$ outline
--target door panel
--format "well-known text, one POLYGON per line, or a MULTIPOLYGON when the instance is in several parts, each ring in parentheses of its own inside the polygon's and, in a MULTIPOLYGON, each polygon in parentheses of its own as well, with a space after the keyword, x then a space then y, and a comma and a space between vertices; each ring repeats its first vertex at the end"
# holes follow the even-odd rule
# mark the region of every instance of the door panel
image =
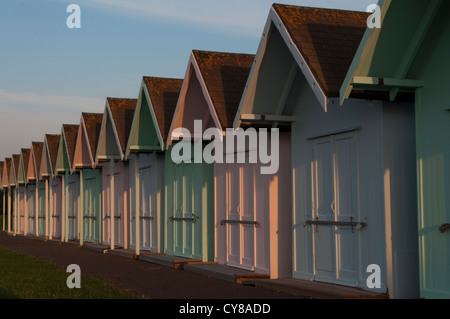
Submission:
MULTIPOLYGON (((357 199, 357 187, 356 146, 354 134, 345 134, 336 137, 335 142, 335 146, 336 170, 335 174, 336 178, 336 220, 346 222, 354 220, 355 222, 358 220, 357 199)), ((343 281, 349 281, 349 285, 358 281, 358 249, 357 244, 358 234, 354 233, 351 227, 341 227, 336 228, 338 253, 338 265, 337 269, 339 279, 343 281)))
POLYGON ((317 139, 312 141, 313 155, 312 171, 313 183, 313 220, 321 222, 329 222, 333 224, 319 225, 313 225, 314 265, 316 280, 336 283, 353 286, 357 285, 358 277, 358 234, 352 227, 339 225, 338 222, 357 222, 359 218, 358 208, 357 177, 357 161, 356 138, 355 133, 347 133, 317 139))
MULTIPOLYGON (((227 199, 227 203, 228 207, 227 212, 227 220, 240 220, 240 194, 241 190, 240 165, 227 165, 227 190, 228 194, 227 199)), ((227 264, 231 266, 236 266, 240 265, 241 259, 241 233, 239 224, 227 224, 227 233, 228 253, 227 264)))
POLYGON ((27 219, 28 227, 28 233, 34 235, 36 234, 36 225, 36 219, 35 212, 36 214, 35 205, 35 193, 36 189, 34 185, 29 185, 27 188, 27 200, 28 220, 27 219))
POLYGON ((58 183, 54 182, 52 186, 51 198, 52 202, 51 222, 52 224, 52 236, 58 238, 61 236, 61 217, 60 219, 61 213, 61 208, 62 210, 61 203, 61 186, 58 181, 58 183))
POLYGON ((141 248, 145 250, 150 250, 157 251, 157 237, 156 239, 157 229, 156 227, 158 222, 156 218, 156 192, 151 181, 151 166, 146 168, 140 169, 139 173, 140 187, 140 220, 141 248))
POLYGON ((83 223, 85 228, 84 233, 84 241, 97 243, 100 242, 100 229, 101 225, 100 212, 99 183, 100 177, 97 170, 85 178, 84 183, 84 221, 83 223))
POLYGON ((39 195, 38 204, 38 235, 41 237, 45 236, 46 232, 45 213, 45 184, 40 182, 39 186, 39 190, 38 197, 39 195))
MULTIPOLYGON (((331 137, 316 140, 313 143, 313 192, 314 196, 313 209, 313 219, 320 221, 334 221, 333 211, 334 199, 333 150, 331 137)), ((313 232, 314 242, 314 252, 315 258, 314 260, 317 280, 328 281, 334 280, 336 276, 335 269, 335 235, 333 226, 314 226, 315 231, 313 232)))
POLYGON ((79 186, 76 179, 78 177, 71 177, 69 181, 68 190, 68 224, 69 222, 68 236, 69 240, 76 240, 78 237, 78 210, 79 186))
POLYGON ((24 233, 25 225, 25 191, 22 187, 19 191, 19 204, 18 202, 19 210, 19 233, 24 233))
MULTIPOLYGON (((183 175, 183 165, 181 164, 175 166, 175 174, 174 178, 175 188, 175 202, 176 204, 175 209, 175 213, 174 218, 183 218, 183 204, 184 196, 183 175)), ((175 239, 175 245, 174 254, 182 256, 184 251, 183 246, 183 222, 178 220, 174 220, 173 223, 175 239)))
POLYGON ((254 181, 254 165, 236 164, 227 164, 227 200, 228 204, 227 213, 227 220, 234 221, 238 223, 227 223, 227 244, 228 248, 227 265, 249 270, 254 270, 255 266, 255 226, 252 224, 243 224, 238 222, 255 222, 254 193, 255 188, 254 181))

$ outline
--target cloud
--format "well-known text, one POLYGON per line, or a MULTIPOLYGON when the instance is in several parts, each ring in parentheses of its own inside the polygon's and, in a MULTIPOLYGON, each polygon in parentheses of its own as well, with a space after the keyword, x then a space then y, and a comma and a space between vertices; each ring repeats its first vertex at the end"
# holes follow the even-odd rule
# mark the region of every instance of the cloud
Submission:
MULTIPOLYGON (((94 7, 101 10, 113 11, 122 15, 126 14, 144 18, 152 18, 159 19, 163 21, 170 20, 174 22, 185 24, 187 23, 196 26, 251 36, 259 37, 273 1, 271 0, 228 0, 224 1, 204 0, 110 0, 79 0, 78 2, 81 7, 86 6, 94 7)), ((294 3, 299 1, 284 1, 294 3)))
MULTIPOLYGON (((77 3, 82 7, 94 7, 100 10, 112 11, 117 14, 145 18, 152 18, 164 21, 169 20, 186 25, 186 23, 205 28, 224 31, 242 35, 260 37, 262 31, 273 0, 186 0, 78 0, 77 3)), ((275 1, 279 3, 319 7, 338 8, 365 11, 368 3, 372 3, 377 0, 338 0, 289 0, 285 1, 275 1)), ((73 0, 64 0, 67 2, 73 2, 73 0)))
POLYGON ((0 161, 14 153, 19 153, 21 148, 29 148, 32 141, 43 141, 45 134, 59 134, 61 129, 61 124, 78 124, 81 117, 81 112, 94 112, 103 113, 104 110, 105 100, 87 97, 73 96, 63 96, 41 95, 30 93, 15 93, 6 91, 0 89, 0 161))

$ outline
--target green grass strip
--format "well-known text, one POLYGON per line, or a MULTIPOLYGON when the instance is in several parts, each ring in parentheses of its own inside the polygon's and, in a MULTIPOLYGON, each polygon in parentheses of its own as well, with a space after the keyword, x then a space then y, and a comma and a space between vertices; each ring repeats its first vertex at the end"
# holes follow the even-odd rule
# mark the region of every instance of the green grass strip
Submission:
POLYGON ((81 289, 69 289, 66 284, 67 278, 71 275, 55 265, 0 247, 0 299, 132 299, 137 297, 129 293, 93 277, 81 275, 81 289))

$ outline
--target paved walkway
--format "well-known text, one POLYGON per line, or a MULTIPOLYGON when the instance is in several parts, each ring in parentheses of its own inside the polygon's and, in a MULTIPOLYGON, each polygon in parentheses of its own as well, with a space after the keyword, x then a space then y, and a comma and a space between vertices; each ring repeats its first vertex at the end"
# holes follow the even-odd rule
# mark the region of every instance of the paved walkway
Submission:
POLYGON ((46 261, 66 269, 69 264, 76 264, 80 266, 82 275, 88 275, 96 277, 141 297, 153 299, 292 299, 299 298, 286 293, 282 293, 265 288, 245 286, 236 284, 199 274, 180 270, 176 270, 156 264, 145 262, 110 254, 105 254, 85 249, 81 249, 74 245, 64 245, 51 241, 46 242, 21 236, 10 236, 4 232, 0 232, 0 246, 46 261))

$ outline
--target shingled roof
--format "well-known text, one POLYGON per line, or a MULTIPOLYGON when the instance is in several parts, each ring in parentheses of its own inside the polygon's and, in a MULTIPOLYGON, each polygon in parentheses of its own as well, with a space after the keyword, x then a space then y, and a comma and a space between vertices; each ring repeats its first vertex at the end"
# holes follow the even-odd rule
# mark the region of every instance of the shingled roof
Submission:
POLYGON ((340 10, 334 9, 323 9, 288 5, 274 4, 273 7, 283 23, 298 50, 304 58, 306 62, 321 88, 327 97, 338 97, 340 88, 364 34, 367 27, 367 19, 371 13, 340 10))
POLYGON ((87 135, 92 156, 95 157, 97 144, 98 142, 101 129, 102 121, 103 117, 103 113, 82 113, 82 117, 85 124, 87 135))
POLYGON ((24 177, 24 181, 26 181, 26 177, 28 170, 29 161, 30 153, 30 149, 26 149, 24 148, 20 150, 23 158, 24 172, 23 170, 24 177))
POLYGON ((169 133, 171 124, 176 107, 183 82, 183 79, 160 78, 156 77, 143 77, 143 81, 147 89, 160 130, 163 141, 165 141, 169 133))
POLYGON ((47 141, 47 145, 49 152, 51 165, 52 167, 52 171, 54 172, 56 167, 56 163, 58 150, 59 143, 61 136, 62 135, 54 135, 46 134, 45 136, 47 141))
POLYGON ((111 98, 106 98, 111 111, 114 123, 118 136, 122 152, 125 152, 130 132, 137 103, 137 99, 111 98))
MULTIPOLYGON (((6 175, 7 173, 6 177, 4 176, 2 176, 2 179, 8 178, 6 179, 9 180, 9 176, 11 167, 11 163, 12 159, 10 158, 5 158, 4 164, 6 167, 6 175)), ((3 186, 8 186, 4 184, 3 184, 3 186)))
POLYGON ((223 129, 232 127, 234 118, 238 109, 240 101, 246 85, 255 56, 250 54, 228 53, 202 51, 194 50, 193 54, 197 63, 205 84, 221 125, 223 129))
POLYGON ((69 158, 70 165, 72 165, 74 159, 75 147, 78 132, 79 128, 79 125, 72 125, 64 124, 63 126, 63 130, 65 137, 66 144, 69 158))
POLYGON ((8 187, 9 185, 9 178, 11 162, 11 158, 5 158, 4 163, 4 165, 2 173, 2 179, 1 181, 2 187, 8 187))
POLYGON ((34 155, 36 170, 38 173, 39 174, 42 156, 43 146, 43 142, 32 142, 32 151, 34 155))
POLYGON ((13 154, 12 157, 12 159, 14 167, 14 171, 16 182, 17 180, 18 175, 18 171, 20 160, 20 155, 16 154, 13 154))

